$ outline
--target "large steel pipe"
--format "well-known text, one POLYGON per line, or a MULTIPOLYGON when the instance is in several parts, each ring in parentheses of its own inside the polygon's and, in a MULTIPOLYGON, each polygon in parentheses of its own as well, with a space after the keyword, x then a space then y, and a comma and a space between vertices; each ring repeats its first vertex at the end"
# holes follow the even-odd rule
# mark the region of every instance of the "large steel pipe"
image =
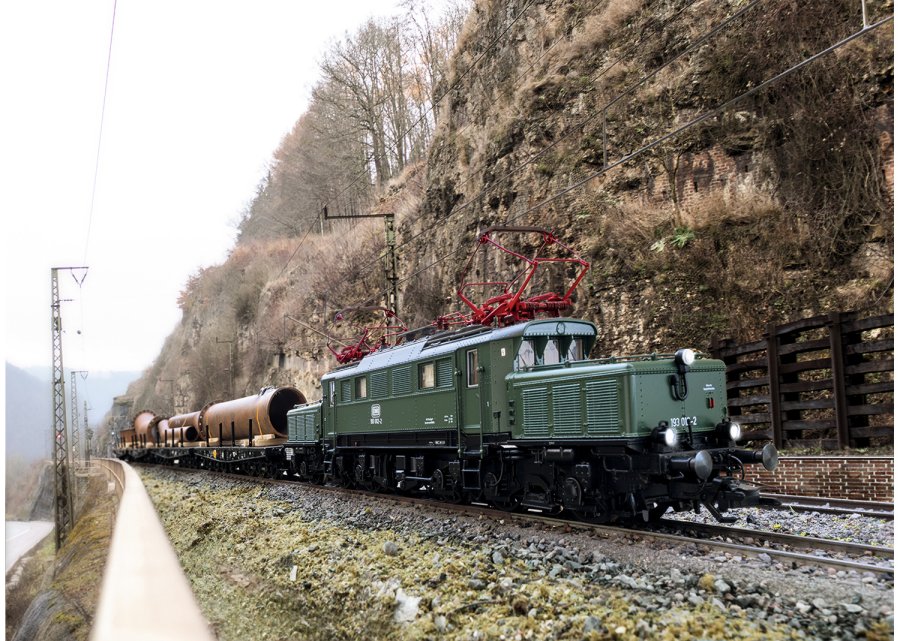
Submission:
POLYGON ((159 417, 153 412, 149 410, 144 410, 135 415, 133 422, 133 427, 137 441, 142 445, 157 444, 160 440, 158 424, 165 418, 159 417))
POLYGON ((161 444, 168 447, 178 446, 184 443, 193 443, 200 440, 197 428, 191 425, 174 428, 169 427, 160 431, 161 444))
POLYGON ((219 439, 223 444, 239 440, 258 438, 280 438, 287 437, 287 412, 295 406, 306 402, 304 395, 298 390, 292 387, 270 388, 263 388, 259 394, 238 399, 211 404, 202 415, 203 428, 211 439, 219 439))
POLYGON ((169 418, 168 423, 168 429, 162 436, 164 442, 171 443, 194 442, 204 440, 206 436, 202 429, 202 415, 211 404, 207 404, 202 410, 189 413, 175 415, 169 418))
POLYGON ((200 428, 201 412, 199 411, 189 413, 176 415, 169 418, 169 428, 172 429, 191 426, 195 428, 199 432, 200 428))

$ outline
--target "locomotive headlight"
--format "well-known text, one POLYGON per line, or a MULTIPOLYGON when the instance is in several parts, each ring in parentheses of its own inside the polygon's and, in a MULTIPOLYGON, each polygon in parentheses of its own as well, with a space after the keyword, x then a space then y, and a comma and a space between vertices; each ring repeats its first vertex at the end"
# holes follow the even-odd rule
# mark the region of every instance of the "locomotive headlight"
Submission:
POLYGON ((680 349, 676 352, 675 357, 676 363, 680 366, 689 367, 696 361, 696 355, 693 350, 684 348, 686 349, 680 349))
POLYGON ((716 427, 717 434, 720 441, 725 441, 734 442, 740 439, 742 435, 742 431, 740 425, 735 422, 726 420, 719 423, 716 427))
POLYGON ((677 442, 677 433, 675 429, 671 427, 667 427, 662 433, 662 437, 664 444, 668 447, 673 447, 677 442))
POLYGON ((660 421, 659 425, 654 429, 651 435, 652 441, 670 448, 675 446, 678 440, 678 436, 676 430, 668 425, 666 421, 660 421))

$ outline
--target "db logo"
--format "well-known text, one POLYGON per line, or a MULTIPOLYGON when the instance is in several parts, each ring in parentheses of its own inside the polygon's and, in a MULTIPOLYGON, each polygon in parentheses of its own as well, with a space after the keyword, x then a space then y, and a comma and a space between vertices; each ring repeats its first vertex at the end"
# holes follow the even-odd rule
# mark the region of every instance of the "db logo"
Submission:
POLYGON ((372 404, 370 412, 370 424, 374 425, 378 425, 382 424, 381 413, 381 409, 380 404, 372 404))

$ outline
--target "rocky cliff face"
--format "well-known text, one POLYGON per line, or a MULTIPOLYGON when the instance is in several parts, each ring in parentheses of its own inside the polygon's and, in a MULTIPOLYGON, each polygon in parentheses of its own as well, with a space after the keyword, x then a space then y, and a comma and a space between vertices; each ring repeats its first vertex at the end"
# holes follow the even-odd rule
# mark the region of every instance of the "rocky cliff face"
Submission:
MULTIPOLYGON (((438 125, 426 162, 412 167, 386 191, 375 209, 396 212, 399 228, 400 312, 412 327, 449 311, 462 266, 479 229, 498 224, 535 225, 551 229, 593 263, 591 274, 578 290, 575 314, 595 320, 601 332, 596 354, 671 350, 688 344, 703 349, 718 337, 757 337, 768 324, 834 310, 885 311, 893 305, 893 46, 889 26, 873 31, 761 89, 754 89, 861 28, 859 3, 636 0, 480 0, 469 15, 438 109, 438 125)), ((174 379, 185 410, 228 395, 233 377, 237 396, 268 384, 295 384, 314 400, 319 375, 333 365, 320 332, 337 332, 330 320, 336 311, 351 305, 384 304, 383 229, 376 223, 332 227, 312 236, 238 245, 226 263, 193 276, 182 297, 183 320, 142 382, 134 388, 135 408, 171 405, 159 379, 174 379)), ((868 2, 869 24, 893 12, 892 2, 868 2)), ((505 267, 496 260, 475 266, 485 278, 505 267)))
MULTIPOLYGON (((732 100, 861 28, 859 6, 799 2, 773 7, 760 3, 636 2, 482 2, 473 13, 454 69, 459 83, 446 101, 444 122, 432 144, 425 201, 403 228, 415 248, 404 257, 412 274, 482 227, 494 224, 531 224, 553 228, 594 263, 577 311, 599 322, 602 352, 653 351, 689 344, 704 348, 717 336, 756 337, 768 324, 832 310, 883 309, 891 306, 893 237, 892 48, 889 30, 874 32, 751 95, 732 100), (489 51, 495 38, 500 44, 479 66, 467 71, 478 52, 489 51)), ((454 268, 441 264, 434 284, 446 291, 454 268)), ((882 3, 873 8, 883 17, 893 11, 891 3, 882 3)))

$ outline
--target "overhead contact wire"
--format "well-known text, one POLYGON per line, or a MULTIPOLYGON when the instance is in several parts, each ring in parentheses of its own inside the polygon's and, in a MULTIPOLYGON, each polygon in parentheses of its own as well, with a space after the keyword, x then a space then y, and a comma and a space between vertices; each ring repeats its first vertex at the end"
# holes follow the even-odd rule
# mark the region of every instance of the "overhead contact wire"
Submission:
POLYGON ((117 0, 113 0, 113 7, 109 41, 108 47, 100 121, 94 171, 92 185, 91 197, 86 236, 83 263, 87 265, 87 259, 89 247, 97 186, 102 145, 108 90, 116 20, 117 0))
POLYGON ((745 92, 722 103, 665 135, 597 171, 592 173, 570 186, 534 205, 508 218, 510 222, 543 207, 582 186, 588 182, 654 148, 685 131, 707 120, 720 112, 724 111, 741 100, 757 93, 791 74, 804 68, 813 62, 846 45, 893 20, 892 15, 867 26, 844 39, 824 49, 774 76, 745 92))

